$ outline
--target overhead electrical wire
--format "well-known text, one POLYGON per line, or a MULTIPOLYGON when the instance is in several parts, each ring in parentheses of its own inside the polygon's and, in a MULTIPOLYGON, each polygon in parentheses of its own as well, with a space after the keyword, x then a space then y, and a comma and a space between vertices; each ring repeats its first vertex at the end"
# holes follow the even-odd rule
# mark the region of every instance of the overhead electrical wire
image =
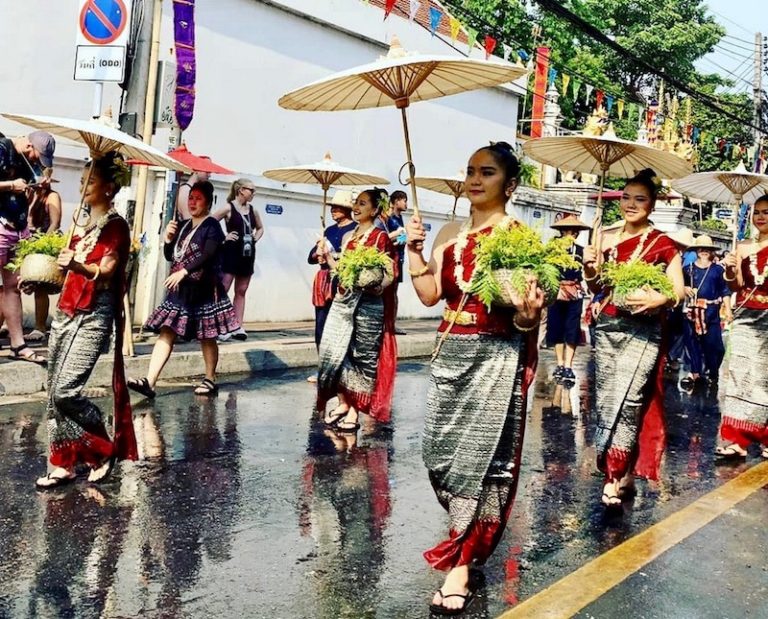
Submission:
POLYGON ((752 120, 748 120, 722 107, 724 103, 715 97, 699 91, 664 71, 657 68, 650 62, 637 56, 606 35, 597 28, 559 3, 555 0, 533 0, 545 10, 564 19, 595 40, 615 51, 623 57, 645 71, 661 78, 679 91, 687 94, 713 110, 745 126, 758 131, 763 131, 752 120))

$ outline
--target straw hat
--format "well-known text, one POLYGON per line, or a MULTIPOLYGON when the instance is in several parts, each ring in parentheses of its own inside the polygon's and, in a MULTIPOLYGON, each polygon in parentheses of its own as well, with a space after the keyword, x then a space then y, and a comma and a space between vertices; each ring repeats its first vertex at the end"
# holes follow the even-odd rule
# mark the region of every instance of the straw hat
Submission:
POLYGON ((715 245, 711 237, 707 235, 702 235, 698 237, 689 245, 689 249, 704 250, 716 251, 720 249, 717 245, 715 245))
POLYGON ((356 192, 349 190, 337 190, 334 194, 329 203, 329 207, 340 207, 348 209, 352 209, 355 200, 357 196, 356 192))
POLYGON ((667 233, 667 236, 677 244, 685 247, 689 247, 693 244, 694 240, 693 234, 691 230, 687 228, 682 228, 674 232, 667 233))
POLYGON ((550 228, 558 230, 563 229, 567 229, 588 230, 592 227, 582 221, 576 215, 570 215, 551 224, 550 228))

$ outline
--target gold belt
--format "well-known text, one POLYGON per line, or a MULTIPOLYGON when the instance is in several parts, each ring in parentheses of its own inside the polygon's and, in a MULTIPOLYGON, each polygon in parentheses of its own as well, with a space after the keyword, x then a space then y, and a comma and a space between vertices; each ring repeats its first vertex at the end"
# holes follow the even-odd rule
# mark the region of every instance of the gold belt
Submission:
POLYGON ((477 314, 465 311, 458 312, 447 307, 443 311, 443 319, 445 322, 454 324, 460 326, 468 326, 477 324, 477 314))
POLYGON ((764 295, 754 294, 751 299, 764 304, 768 304, 768 296, 764 295))

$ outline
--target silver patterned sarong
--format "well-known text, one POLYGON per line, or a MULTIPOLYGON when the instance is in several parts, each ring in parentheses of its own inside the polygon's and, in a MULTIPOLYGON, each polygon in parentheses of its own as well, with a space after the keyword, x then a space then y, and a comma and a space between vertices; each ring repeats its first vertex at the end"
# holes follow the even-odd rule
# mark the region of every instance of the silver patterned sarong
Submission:
POLYGON ((726 382, 726 394, 723 412, 723 426, 721 432, 726 440, 737 442, 745 446, 754 441, 761 441, 768 445, 768 371, 766 371, 766 361, 768 357, 768 310, 742 309, 737 312, 731 328, 729 347, 730 352, 726 382))
POLYGON ((432 364, 423 442, 423 458, 436 487, 456 495, 476 499, 480 497, 486 478, 496 476, 511 478, 518 473, 512 469, 517 446, 522 443, 525 413, 523 408, 522 377, 523 365, 520 358, 521 336, 517 334, 509 338, 486 335, 448 335, 439 354, 432 364))
POLYGON ((636 317, 610 316, 602 314, 596 328, 596 406, 598 417, 595 438, 599 466, 611 479, 623 476, 631 465, 631 459, 637 455, 640 430, 646 408, 653 391, 660 353, 662 331, 659 317, 636 317))
POLYGON ((381 296, 365 294, 357 290, 350 290, 335 297, 328 316, 320 343, 318 385, 321 402, 334 396, 340 391, 353 396, 357 408, 366 412, 376 383, 377 372, 384 327, 384 302, 381 296))
POLYGON ((435 569, 447 569, 470 563, 484 563, 493 551, 505 528, 518 482, 526 415, 525 395, 527 347, 532 340, 517 333, 509 337, 453 334, 448 336, 432 364, 423 442, 423 460, 429 471, 430 480, 440 504, 448 511, 450 522, 450 537, 425 553, 425 558, 435 569))
POLYGON ((84 388, 100 355, 108 349, 114 322, 114 306, 111 292, 103 291, 98 294, 93 312, 77 313, 73 318, 58 310, 53 321, 50 340, 47 385, 47 412, 52 461, 56 465, 70 466, 80 462, 99 464, 98 456, 110 455, 107 451, 110 438, 107 432, 103 413, 96 405, 82 394, 84 388))

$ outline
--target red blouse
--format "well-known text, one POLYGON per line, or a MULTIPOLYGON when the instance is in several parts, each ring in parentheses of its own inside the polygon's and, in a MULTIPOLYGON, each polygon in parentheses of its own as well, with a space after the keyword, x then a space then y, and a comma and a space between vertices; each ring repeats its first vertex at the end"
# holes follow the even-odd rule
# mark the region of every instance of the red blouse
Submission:
MULTIPOLYGON (((511 335, 514 330, 512 320, 515 312, 513 308, 506 308, 493 306, 490 311, 475 295, 469 295, 462 311, 473 315, 474 324, 465 325, 455 324, 451 329, 451 333, 460 334, 480 334, 511 335)), ((457 282, 455 274, 454 243, 444 248, 441 275, 442 295, 449 310, 456 311, 460 304, 463 294, 457 282)), ((491 233, 493 227, 489 226, 469 235, 467 245, 462 252, 461 261, 464 266, 463 275, 463 281, 469 281, 473 275, 475 268, 475 261, 474 250, 477 244, 477 236, 491 233)), ((438 331, 445 331, 449 325, 449 321, 443 320, 438 331)))
MULTIPOLYGON (((667 266, 678 254, 678 250, 674 241, 661 231, 654 229, 648 235, 640 252, 640 260, 650 264, 667 266)), ((633 254, 637 248, 643 235, 639 235, 621 242, 615 247, 616 253, 615 261, 621 263, 629 262, 633 254)), ((614 316, 618 315, 618 309, 610 302, 603 310, 607 315, 614 316)), ((604 250, 604 257, 607 262, 611 258, 612 249, 604 250)))
POLYGON ((758 274, 767 276, 766 267, 768 264, 768 246, 754 254, 745 258, 741 263, 742 275, 745 285, 737 294, 737 306, 741 306, 748 309, 768 309, 768 281, 764 282, 761 286, 756 287, 754 278, 750 266, 754 260, 758 274))
MULTIPOLYGON (((124 270, 127 263, 130 250, 130 231, 127 223, 122 217, 116 216, 109 221, 103 228, 94 248, 86 257, 84 264, 99 264, 104 257, 111 254, 116 254, 118 258, 118 266, 109 287, 115 294, 117 298, 122 298, 124 285, 124 278, 121 274, 124 270)), ((58 304, 59 309, 69 316, 73 316, 78 312, 88 312, 93 310, 96 296, 96 282, 83 275, 69 271, 67 274, 58 304)), ((69 248, 74 249, 81 237, 73 237, 69 248)))

